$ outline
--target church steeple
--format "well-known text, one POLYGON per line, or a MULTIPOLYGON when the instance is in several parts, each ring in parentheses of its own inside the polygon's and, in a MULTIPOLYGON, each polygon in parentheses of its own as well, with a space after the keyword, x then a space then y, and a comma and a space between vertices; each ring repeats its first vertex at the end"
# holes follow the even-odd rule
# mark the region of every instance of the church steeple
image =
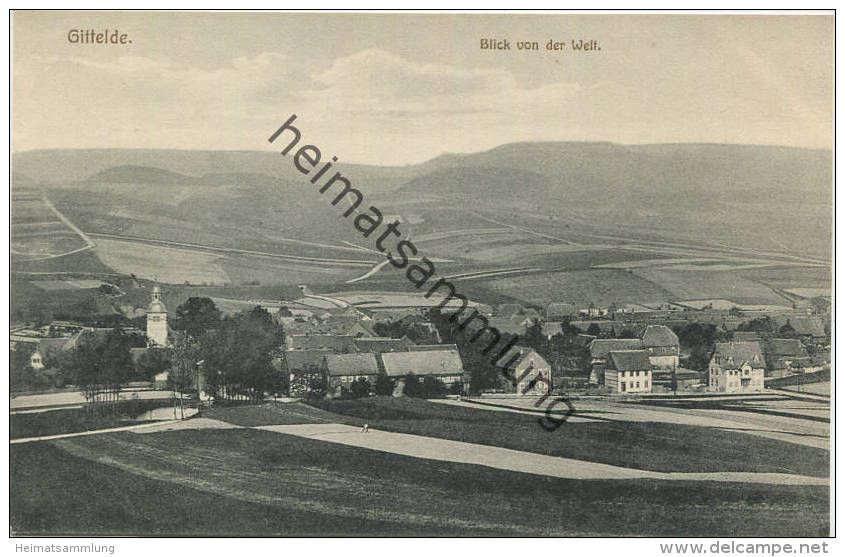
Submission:
POLYGON ((157 285, 153 288, 152 295, 152 299, 147 314, 147 338, 150 346, 166 346, 168 338, 167 321, 167 311, 162 299, 162 289, 157 285))

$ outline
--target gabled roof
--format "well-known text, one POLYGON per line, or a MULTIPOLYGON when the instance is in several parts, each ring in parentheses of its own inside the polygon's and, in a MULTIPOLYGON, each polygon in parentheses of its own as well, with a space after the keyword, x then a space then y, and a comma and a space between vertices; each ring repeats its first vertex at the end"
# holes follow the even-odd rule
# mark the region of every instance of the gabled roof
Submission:
POLYGON ((325 356, 325 362, 327 371, 330 376, 378 375, 378 366, 375 354, 371 353, 364 354, 330 354, 325 356))
POLYGON ((589 347, 592 358, 607 358, 611 351, 628 350, 635 350, 642 347, 641 339, 596 339, 591 342, 589 347))
POLYGON ((731 369, 738 368, 745 363, 749 363, 752 367, 759 368, 765 366, 763 355, 758 342, 725 342, 716 344, 713 358, 719 357, 718 364, 724 368, 731 369))
POLYGON ((801 341, 796 339, 769 339, 763 343, 765 353, 770 357, 790 356, 795 357, 807 357, 808 355, 801 341))
POLYGON ((304 350, 329 349, 339 353, 353 353, 357 351, 355 346, 353 337, 348 335, 335 335, 316 334, 312 335, 286 335, 286 342, 289 349, 294 350, 304 350))
POLYGON ((45 355, 48 351, 57 352, 67 350, 73 347, 74 343, 74 337, 45 337, 39 339, 37 350, 40 354, 45 355))
POLYGON ((380 357, 384 365, 385 372, 391 377, 404 376, 412 374, 420 376, 429 375, 463 375, 463 366, 458 350, 433 350, 431 351, 402 352, 382 353, 380 357))
POLYGON ((808 335, 814 337, 825 337, 825 329, 822 320, 817 317, 811 316, 790 316, 788 322, 798 335, 808 335))
POLYGON ((385 337, 359 337, 354 339, 355 345, 360 352, 370 352, 379 353, 384 352, 407 351, 409 347, 415 345, 406 335, 400 339, 385 337))
POLYGON ((634 333, 642 340, 643 347, 667 347, 679 345, 679 340, 676 334, 670 329, 664 325, 647 325, 639 327, 634 333))
POLYGON ((507 367, 508 370, 512 370, 520 366, 526 360, 530 360, 535 368, 545 368, 550 367, 548 363, 537 351, 530 347, 522 346, 513 346, 510 350, 503 355, 495 364, 501 368, 507 367))
POLYGON ((618 371, 647 371, 651 370, 651 363, 647 351, 643 350, 626 350, 622 351, 610 351, 609 356, 610 367, 618 371))
POLYGON ((577 309, 575 308, 574 304, 557 302, 553 302, 548 305, 546 311, 546 315, 548 318, 559 317, 564 317, 574 315, 577 313, 577 309))
POLYGON ((313 366, 319 368, 321 367, 325 356, 335 354, 334 351, 327 349, 321 350, 301 350, 284 352, 283 355, 288 372, 296 370, 303 371, 307 368, 313 366))

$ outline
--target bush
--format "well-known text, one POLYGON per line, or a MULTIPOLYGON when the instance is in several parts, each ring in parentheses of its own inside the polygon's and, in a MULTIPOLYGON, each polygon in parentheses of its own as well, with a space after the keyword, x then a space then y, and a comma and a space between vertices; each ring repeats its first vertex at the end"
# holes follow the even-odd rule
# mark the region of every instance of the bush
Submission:
POLYGON ((424 393, 423 386, 417 376, 411 374, 406 377, 403 392, 404 396, 415 397, 425 397, 424 393))
POLYGON ((350 394, 351 398, 363 398, 369 396, 370 388, 370 384, 368 380, 364 378, 360 378, 353 382, 350 389, 350 394))
POLYGON ((385 375, 379 375, 376 380, 374 387, 375 395, 388 396, 392 395, 395 387, 394 381, 385 375))
POLYGON ((432 376, 426 376, 423 381, 422 388, 424 398, 443 398, 446 393, 446 387, 444 383, 438 379, 432 376))

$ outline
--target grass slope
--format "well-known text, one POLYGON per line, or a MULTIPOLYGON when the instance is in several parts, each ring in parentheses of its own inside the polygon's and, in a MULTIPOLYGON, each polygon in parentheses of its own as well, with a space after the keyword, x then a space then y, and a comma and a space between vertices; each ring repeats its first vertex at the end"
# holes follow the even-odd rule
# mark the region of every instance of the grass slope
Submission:
POLYGON ((535 476, 463 464, 430 461, 257 430, 216 430, 140 435, 128 433, 91 436, 49 444, 41 443, 11 447, 11 525, 15 534, 61 533, 271 535, 339 535, 402 536, 423 535, 530 536, 649 535, 816 536, 828 533, 828 496, 826 488, 779 487, 733 484, 637 481, 579 481, 535 476))

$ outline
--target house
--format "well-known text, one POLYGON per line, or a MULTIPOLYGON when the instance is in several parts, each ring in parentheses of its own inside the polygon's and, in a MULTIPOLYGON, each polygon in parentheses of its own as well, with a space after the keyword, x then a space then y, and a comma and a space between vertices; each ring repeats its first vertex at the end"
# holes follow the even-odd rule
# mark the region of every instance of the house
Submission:
POLYGON ((296 371, 305 371, 311 369, 322 369, 325 356, 337 353, 330 349, 314 349, 312 350, 299 350, 283 352, 277 359, 274 359, 274 364, 278 371, 289 376, 296 371))
POLYGON ((741 392, 762 391, 764 387, 765 365, 764 357, 758 342, 723 342, 716 344, 715 350, 708 367, 709 377, 708 382, 709 390, 717 392, 741 392))
POLYGON ((286 335, 285 342, 288 350, 317 350, 326 349, 331 350, 337 353, 353 353, 357 352, 354 341, 354 337, 349 335, 316 334, 312 334, 299 335, 294 334, 290 335, 286 335))
POLYGON ((551 366, 540 354, 530 347, 515 346, 497 362, 500 367, 507 367, 509 378, 506 390, 521 395, 542 395, 548 393, 551 389, 551 366))
POLYGON ((414 342, 410 340, 406 335, 399 339, 384 337, 359 337, 354 339, 354 344, 358 351, 364 353, 380 353, 385 352, 408 351, 411 346, 414 346, 414 342))
POLYGON ((609 361, 609 356, 611 351, 631 350, 637 350, 641 349, 641 343, 640 339, 602 339, 596 338, 589 345, 592 373, 591 371, 590 382, 596 384, 602 383, 605 377, 604 372, 609 361))
POLYGON ((75 344, 75 337, 47 337, 38 339, 35 351, 31 354, 30 361, 30 366, 35 370, 40 370, 46 368, 45 360, 49 355, 58 353, 72 348, 75 344))
POLYGON ((762 343, 762 347, 765 358, 767 375, 772 376, 784 375, 796 372, 810 365, 811 361, 806 349, 800 340, 796 339, 768 339, 762 343))
POLYGON ((761 341, 760 333, 751 331, 734 331, 732 334, 732 339, 736 342, 746 342, 761 341))
POLYGON ((168 390, 169 371, 164 371, 159 373, 154 376, 153 386, 155 390, 168 390))
POLYGON ((579 329, 584 333, 589 333, 592 325, 595 325, 598 329, 600 336, 607 337, 612 337, 615 333, 615 328, 619 324, 608 320, 582 320, 578 321, 571 321, 570 325, 579 329))
POLYGON ((608 359, 608 364, 604 372, 605 384, 611 393, 617 394, 634 393, 650 393, 653 387, 652 366, 648 350, 621 350, 619 351, 610 351, 608 359))
POLYGON ((448 349, 444 350, 434 350, 406 352, 392 352, 379 354, 386 376, 393 378, 403 378, 410 375, 414 375, 418 377, 433 376, 448 385, 462 382, 464 373, 462 360, 457 350, 448 349))
POLYGON ((635 335, 640 339, 642 348, 648 352, 653 368, 670 369, 679 367, 679 340, 676 334, 665 325, 645 325, 638 328, 634 331, 635 335))
POLYGON ((578 313, 577 310, 573 304, 556 302, 551 302, 546 309, 546 319, 554 321, 561 321, 567 318, 570 318, 578 313))
POLYGON ((324 356, 323 367, 329 392, 338 395, 344 387, 348 389, 357 379, 365 379, 373 386, 379 374, 379 369, 375 353, 363 353, 361 354, 329 354, 324 356))

